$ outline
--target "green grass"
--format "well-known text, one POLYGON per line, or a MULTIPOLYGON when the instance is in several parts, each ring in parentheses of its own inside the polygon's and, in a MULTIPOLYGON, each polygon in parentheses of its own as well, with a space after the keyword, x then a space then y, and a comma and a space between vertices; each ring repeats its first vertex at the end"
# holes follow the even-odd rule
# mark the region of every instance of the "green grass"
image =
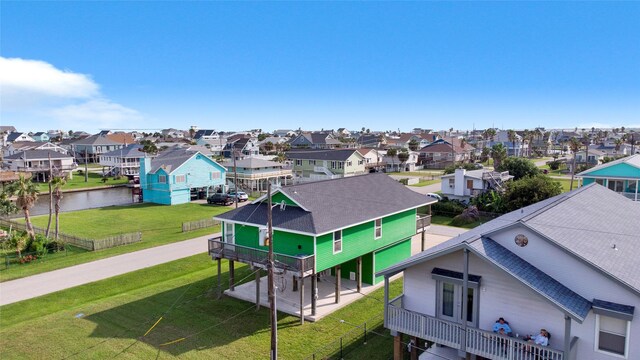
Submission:
MULTIPOLYGON (((438 215, 432 215, 431 222, 433 224, 449 226, 454 226, 450 224, 453 219, 453 217, 438 215)), ((474 228, 478 226, 491 220, 490 218, 483 218, 482 220, 476 221, 472 223, 466 224, 458 227, 470 229, 474 228)))
MULTIPOLYGON (((553 180, 561 184, 562 186, 562 192, 566 192, 570 191, 570 178, 568 179, 560 179, 554 178, 553 180)), ((576 179, 574 179, 573 189, 576 189, 578 186, 578 180, 576 179)))
MULTIPOLYGON (((232 209, 232 207, 191 203, 171 206, 151 204, 144 204, 125 206, 116 206, 65 213, 60 214, 60 232, 92 239, 100 239, 111 235, 141 231, 143 236, 141 242, 93 252, 88 252, 66 256, 62 256, 27 265, 14 266, 0 272, 0 281, 5 281, 100 259, 121 254, 214 233, 220 231, 219 227, 207 228, 184 233, 180 230, 182 222, 205 219, 232 209)), ((33 217, 33 224, 40 227, 46 227, 48 216, 33 217)))
POLYGON ((412 186, 421 187, 430 185, 434 184, 439 183, 442 181, 439 179, 435 179, 437 180, 430 180, 418 182, 417 184, 409 185, 412 186))
MULTIPOLYGON (((102 180, 102 176, 99 174, 91 172, 88 173, 88 182, 85 182, 84 175, 79 175, 76 170, 73 175, 73 179, 68 179, 66 184, 63 186, 63 190, 70 190, 96 187, 108 185, 119 185, 128 183, 127 177, 123 177, 118 180, 114 180, 113 177, 109 177, 107 182, 105 184, 102 180)), ((48 183, 38 183, 38 188, 41 193, 49 193, 48 183)))
POLYGON ((441 170, 419 170, 421 171, 405 172, 390 172, 386 174, 393 175, 402 175, 418 177, 424 177, 439 176, 443 175, 443 171, 441 170))
MULTIPOLYGON (((0 359, 53 358, 93 359, 97 358, 156 359, 159 344, 187 336, 186 340, 160 348, 160 358, 201 359, 268 359, 270 335, 268 309, 264 308, 256 312, 253 304, 224 296, 218 301, 213 286, 217 283, 214 264, 207 255, 202 254, 17 303, 0 307, 0 359), (142 336, 162 314, 164 318, 146 337, 142 336)), ((299 359, 308 357, 317 350, 329 344, 331 349, 338 349, 338 338, 372 317, 381 321, 383 290, 380 289, 317 322, 299 325, 299 319, 282 313, 278 314, 279 357, 283 359, 299 359)), ((367 345, 347 346, 347 358, 389 358, 392 353, 391 337, 370 334, 367 345)), ((394 297, 402 291, 402 280, 391 282, 390 296, 394 297)), ((236 280, 250 275, 249 267, 242 265, 236 268, 236 280)), ((227 262, 223 261, 222 285, 228 285, 227 262)), ((361 344, 362 338, 356 337, 355 341, 361 344)), ((381 334, 384 329, 376 328, 381 334)))

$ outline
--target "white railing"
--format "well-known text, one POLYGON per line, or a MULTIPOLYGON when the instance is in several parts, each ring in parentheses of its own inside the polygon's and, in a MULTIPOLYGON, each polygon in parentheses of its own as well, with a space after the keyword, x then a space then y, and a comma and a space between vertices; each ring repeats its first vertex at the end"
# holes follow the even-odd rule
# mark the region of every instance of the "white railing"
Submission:
POLYGON ((329 169, 323 166, 314 166, 314 172, 322 173, 328 176, 332 176, 333 174, 329 169))
POLYGON ((310 179, 314 181, 325 180, 336 179, 342 177, 339 175, 333 175, 315 174, 310 174, 309 179, 310 179))
MULTIPOLYGON (((565 360, 564 352, 548 347, 539 346, 517 338, 500 335, 492 332, 468 326, 466 333, 466 352, 494 360, 565 360)), ((387 304, 387 328, 396 331, 457 349, 461 349, 461 335, 463 331, 461 324, 402 309, 397 302, 387 304)))
POLYGON ((640 191, 638 194, 630 192, 621 192, 618 194, 620 194, 628 198, 629 199, 637 201, 640 201, 640 191))

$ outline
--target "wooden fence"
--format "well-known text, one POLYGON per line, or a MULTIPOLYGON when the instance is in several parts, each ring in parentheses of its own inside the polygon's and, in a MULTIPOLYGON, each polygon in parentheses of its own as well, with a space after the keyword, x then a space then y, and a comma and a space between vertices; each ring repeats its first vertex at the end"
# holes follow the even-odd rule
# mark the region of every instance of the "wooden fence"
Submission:
MULTIPOLYGON (((87 250, 92 251, 104 249, 116 246, 128 244, 141 241, 142 237, 141 232, 133 233, 121 234, 98 240, 81 238, 72 235, 61 233, 58 234, 59 240, 65 243, 87 250)), ((0 225, 8 228, 11 227, 16 230, 25 231, 27 226, 23 223, 12 220, 0 218, 0 225)), ((34 233, 45 235, 47 230, 33 225, 34 233)), ((49 235, 54 237, 54 230, 52 229, 49 235)))
POLYGON ((182 224, 182 232, 186 232, 195 230, 203 228, 212 227, 220 224, 220 221, 209 218, 205 219, 197 220, 196 221, 184 222, 182 224))

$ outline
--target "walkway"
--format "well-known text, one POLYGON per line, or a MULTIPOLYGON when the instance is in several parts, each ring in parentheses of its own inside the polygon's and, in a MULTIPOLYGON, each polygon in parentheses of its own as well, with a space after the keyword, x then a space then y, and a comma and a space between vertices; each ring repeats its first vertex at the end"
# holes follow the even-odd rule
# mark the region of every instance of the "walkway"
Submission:
POLYGON ((205 252, 208 247, 207 239, 220 235, 219 233, 137 251, 48 272, 23 278, 0 283, 0 306, 40 296, 58 291, 108 278, 187 257, 205 252))

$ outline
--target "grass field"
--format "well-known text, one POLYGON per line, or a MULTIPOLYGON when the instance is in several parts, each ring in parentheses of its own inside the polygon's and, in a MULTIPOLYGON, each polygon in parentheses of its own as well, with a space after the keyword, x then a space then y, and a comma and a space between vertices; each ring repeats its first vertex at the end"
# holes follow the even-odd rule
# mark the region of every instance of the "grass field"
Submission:
MULTIPOLYGON (((180 230, 182 222, 204 219, 228 211, 234 207, 190 203, 181 205, 168 206, 151 204, 144 204, 125 206, 117 206, 64 213, 60 214, 60 232, 92 239, 98 239, 117 234, 141 231, 143 235, 141 242, 93 252, 78 253, 71 256, 61 256, 39 262, 26 265, 14 266, 0 272, 0 281, 4 281, 92 261, 112 256, 192 238, 220 231, 218 227, 208 228, 184 233, 180 230)), ((33 217, 33 224, 40 227, 46 227, 48 216, 33 217)))
POLYGON ((439 183, 442 181, 439 179, 435 179, 437 180, 430 180, 418 182, 417 184, 409 185, 412 186, 421 187, 430 185, 434 184, 439 183))
MULTIPOLYGON (((444 216, 440 215, 432 215, 431 222, 433 224, 451 226, 451 222, 453 219, 453 217, 444 216)), ((474 228, 482 224, 491 220, 490 218, 485 218, 487 219, 482 219, 469 224, 466 224, 458 227, 470 229, 474 228)))
MULTIPOLYGON (((74 170, 73 179, 68 179, 66 184, 64 185, 63 190, 69 190, 86 188, 90 188, 108 185, 114 185, 127 184, 128 182, 127 177, 123 177, 118 180, 114 180, 111 176, 106 183, 102 181, 102 176, 99 174, 91 172, 88 173, 88 182, 85 182, 84 175, 78 175, 76 170, 75 172, 74 170)), ((38 183, 38 187, 41 193, 49 193, 48 183, 38 183)))
MULTIPOLYGON (((202 254, 21 302, 0 307, 0 359, 46 358, 67 359, 123 358, 128 359, 180 358, 185 359, 267 359, 270 339, 268 309, 264 308, 256 312, 253 304, 227 297, 217 300, 212 286, 216 283, 214 264, 207 255, 202 254), (161 315, 163 319, 147 336, 143 336, 161 315), (158 348, 159 345, 181 338, 186 340, 158 348)), ((322 354, 337 350, 337 340, 342 334, 353 331, 361 323, 372 318, 381 320, 383 291, 379 290, 315 323, 307 322, 301 326, 298 318, 279 313, 278 320, 279 357, 283 359, 302 359, 310 357, 315 351, 329 344, 330 350, 322 354)), ((382 335, 368 334, 368 345, 360 345, 363 339, 358 336, 356 345, 345 342, 348 352, 345 359, 392 358, 392 338, 382 328, 376 328, 382 335)), ((247 266, 242 265, 236 269, 236 279, 253 278, 247 266)), ((402 279, 391 283, 390 297, 394 297, 402 291, 402 279)), ((228 285, 227 262, 223 261, 222 285, 228 285)))
MULTIPOLYGON (((566 192, 570 191, 570 179, 563 179, 553 178, 553 180, 561 184, 562 186, 562 192, 566 192)), ((578 180, 576 179, 574 179, 573 189, 575 190, 578 186, 578 180)))

